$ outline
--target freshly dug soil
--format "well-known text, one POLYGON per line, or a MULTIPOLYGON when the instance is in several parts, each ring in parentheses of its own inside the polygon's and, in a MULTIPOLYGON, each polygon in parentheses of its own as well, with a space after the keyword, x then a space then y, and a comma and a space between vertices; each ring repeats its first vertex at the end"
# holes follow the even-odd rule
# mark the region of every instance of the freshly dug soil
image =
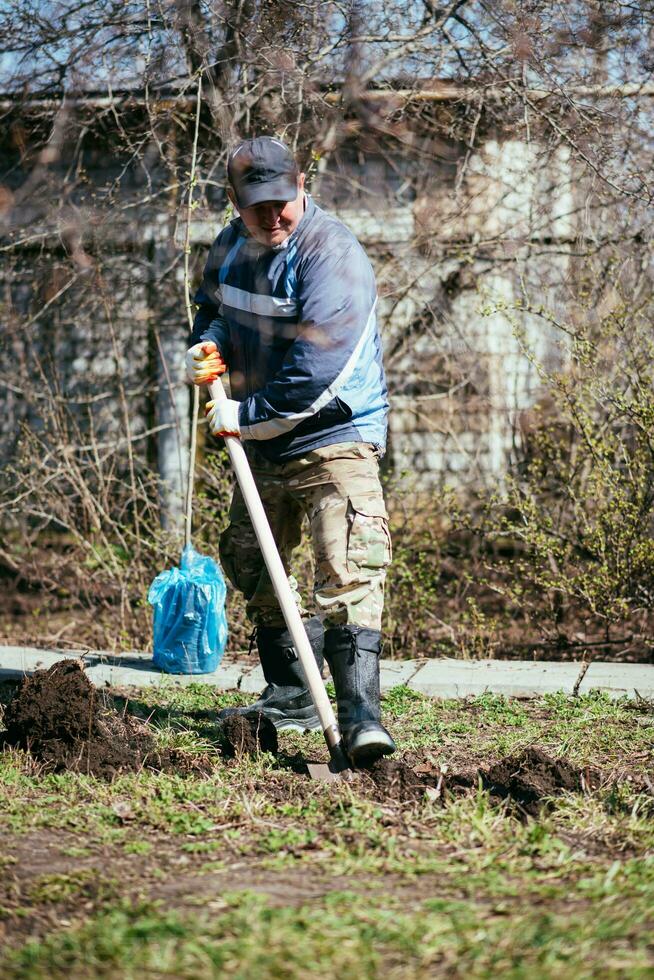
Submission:
POLYGON ((8 736, 14 740, 27 739, 34 743, 56 739, 70 742, 88 736, 92 730, 99 708, 97 693, 76 660, 63 660, 47 670, 36 671, 33 676, 24 679, 5 711, 5 720, 8 736))
POLYGON ((425 794, 427 787, 434 784, 420 775, 409 765, 403 761, 384 758, 380 758, 363 771, 372 779, 379 797, 383 799, 397 800, 401 802, 406 802, 422 798, 425 794))
POLYGON ((532 746, 495 764, 488 769, 467 770, 460 772, 441 771, 438 767, 422 762, 391 759, 380 759, 364 772, 373 781, 377 797, 404 802, 417 801, 425 796, 443 801, 476 788, 480 780, 492 798, 509 800, 519 815, 537 815, 547 799, 565 792, 584 792, 598 787, 599 775, 591 770, 580 771, 564 758, 553 759, 541 748, 532 746))
MULTIPOLYGON (((159 750, 147 724, 127 714, 119 714, 111 705, 105 695, 94 687, 77 660, 62 660, 49 669, 35 672, 33 676, 24 679, 5 710, 4 721, 7 730, 0 735, 0 745, 18 747, 27 750, 50 771, 72 770, 110 779, 119 771, 137 771, 143 768, 197 773, 211 767, 206 760, 184 756, 181 750, 169 749, 159 750)), ((248 717, 234 716, 222 723, 223 755, 230 757, 267 752, 278 753, 277 733, 273 724, 262 715, 248 717)))
POLYGON ((250 715, 230 715, 221 724, 221 732, 224 740, 223 751, 227 756, 238 757, 245 755, 255 755, 259 752, 269 752, 276 755, 278 751, 278 742, 277 731, 273 723, 261 713, 250 715))
POLYGON ((144 724, 127 715, 123 716, 108 705, 104 697, 94 687, 76 660, 64 660, 25 679, 6 708, 4 720, 7 729, 3 737, 5 745, 26 749, 50 771, 73 770, 109 779, 119 771, 136 771, 145 766, 158 769, 170 767, 172 760, 169 753, 157 752, 154 740, 144 724))
MULTIPOLYGON (((104 694, 95 689, 77 660, 64 660, 23 680, 6 709, 4 719, 7 731, 0 738, 0 745, 25 748, 50 771, 71 770, 111 779, 119 771, 137 771, 143 768, 196 772, 210 770, 211 761, 185 758, 181 750, 159 750, 146 724, 129 715, 118 714, 104 694)), ((551 758, 542 748, 531 746, 486 768, 475 768, 459 772, 441 769, 432 753, 379 760, 356 776, 381 800, 410 802, 428 798, 446 803, 448 798, 472 791, 480 782, 495 800, 506 800, 518 816, 537 815, 546 800, 566 792, 584 792, 598 787, 599 774, 590 770, 580 771, 564 758, 551 758)), ((264 715, 231 715, 221 725, 222 754, 233 758, 265 752, 278 753, 277 730, 264 715)))
POLYGON ((532 746, 519 753, 500 761, 482 774, 483 785, 492 796, 511 800, 525 813, 535 815, 539 812, 544 798, 557 796, 564 792, 583 792, 597 780, 597 774, 588 771, 584 774, 567 760, 563 758, 554 759, 539 747, 532 746))

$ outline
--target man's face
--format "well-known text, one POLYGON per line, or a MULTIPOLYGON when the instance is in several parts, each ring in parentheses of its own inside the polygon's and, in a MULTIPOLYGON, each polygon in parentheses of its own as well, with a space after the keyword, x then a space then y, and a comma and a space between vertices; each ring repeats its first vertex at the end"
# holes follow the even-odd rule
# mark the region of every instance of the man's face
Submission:
POLYGON ((230 199, 236 208, 248 231, 256 241, 269 247, 279 246, 295 231, 302 217, 304 210, 304 184, 305 176, 302 172, 298 177, 298 192, 296 198, 290 202, 278 201, 265 201, 248 208, 239 208, 231 189, 227 191, 230 199))

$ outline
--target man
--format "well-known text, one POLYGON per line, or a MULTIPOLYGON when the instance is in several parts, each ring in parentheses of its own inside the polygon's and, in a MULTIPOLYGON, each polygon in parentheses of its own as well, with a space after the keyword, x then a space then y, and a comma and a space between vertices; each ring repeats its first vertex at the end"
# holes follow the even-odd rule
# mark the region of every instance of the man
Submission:
MULTIPOLYGON (((231 399, 206 405, 211 434, 242 438, 285 568, 300 541, 302 518, 308 517, 315 559, 314 617, 305 610, 294 579, 290 577, 319 668, 325 655, 333 677, 344 746, 354 764, 363 764, 396 750, 394 742, 380 721, 379 661, 385 569, 392 558, 388 524, 378 473, 378 459, 385 447, 388 402, 376 316, 376 288, 371 265, 358 241, 340 221, 322 211, 304 191, 304 178, 287 146, 271 136, 240 142, 228 158, 228 195, 239 216, 222 231, 212 246, 195 302, 199 305, 186 364, 190 380, 202 386, 229 370, 231 399)), ((314 729, 320 725, 238 488, 230 507, 230 523, 220 540, 220 559, 228 578, 246 596, 248 616, 256 626, 257 647, 267 686, 256 704, 222 713, 261 711, 280 728, 314 729)))

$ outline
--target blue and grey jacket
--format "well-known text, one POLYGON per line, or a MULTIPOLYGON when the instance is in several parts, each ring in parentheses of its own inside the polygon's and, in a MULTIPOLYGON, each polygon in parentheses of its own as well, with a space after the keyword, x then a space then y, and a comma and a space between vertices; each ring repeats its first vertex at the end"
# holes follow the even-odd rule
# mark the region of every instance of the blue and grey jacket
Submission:
POLYGON ((283 462, 323 446, 350 441, 364 441, 385 449, 388 402, 380 339, 376 319, 376 288, 372 266, 356 238, 339 220, 325 213, 307 196, 305 213, 295 231, 280 248, 260 246, 247 232, 239 217, 226 226, 213 244, 195 300, 199 307, 194 323, 193 343, 213 339, 228 366, 232 398, 241 402, 239 417, 243 438, 254 440, 258 452, 270 461, 283 462))

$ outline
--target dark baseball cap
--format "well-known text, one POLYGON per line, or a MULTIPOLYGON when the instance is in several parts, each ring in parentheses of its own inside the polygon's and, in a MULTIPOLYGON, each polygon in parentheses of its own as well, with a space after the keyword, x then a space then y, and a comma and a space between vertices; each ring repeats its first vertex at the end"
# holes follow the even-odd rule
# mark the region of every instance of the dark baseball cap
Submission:
POLYGON ((234 191, 237 203, 241 207, 250 207, 264 201, 290 201, 296 198, 298 191, 297 181, 299 170, 293 155, 285 144, 276 138, 266 136, 243 141, 232 150, 229 156, 227 165, 228 179, 234 191))

